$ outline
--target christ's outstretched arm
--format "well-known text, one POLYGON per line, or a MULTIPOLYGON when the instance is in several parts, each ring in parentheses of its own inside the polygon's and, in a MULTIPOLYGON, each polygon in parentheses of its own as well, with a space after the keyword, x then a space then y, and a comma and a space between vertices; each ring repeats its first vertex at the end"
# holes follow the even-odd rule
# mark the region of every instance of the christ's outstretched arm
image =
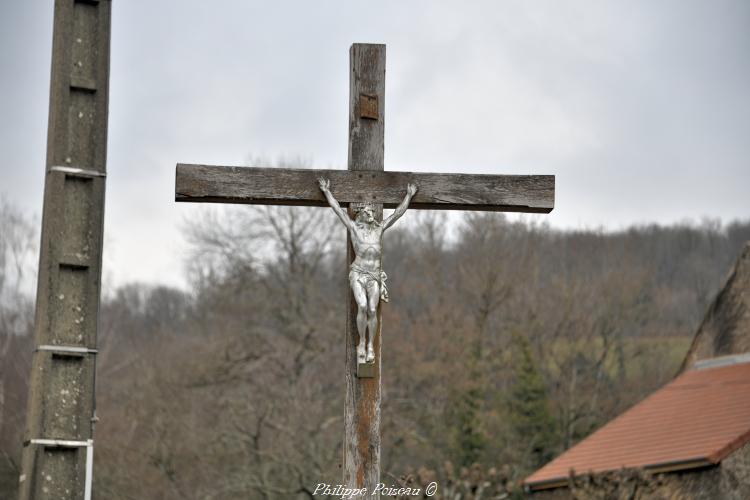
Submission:
POLYGON ((320 178, 318 181, 321 190, 324 194, 328 203, 342 222, 349 230, 353 230, 353 224, 351 220, 341 207, 330 191, 330 179, 320 178))
POLYGON ((413 196, 414 196, 418 189, 416 185, 410 183, 407 187, 407 193, 403 200, 395 210, 383 223, 383 230, 387 229, 397 221, 406 211, 413 196))

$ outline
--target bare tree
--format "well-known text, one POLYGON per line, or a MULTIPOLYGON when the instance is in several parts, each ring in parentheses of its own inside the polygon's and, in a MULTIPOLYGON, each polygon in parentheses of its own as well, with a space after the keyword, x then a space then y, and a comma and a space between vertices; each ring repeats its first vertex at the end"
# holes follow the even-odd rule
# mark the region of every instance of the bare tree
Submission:
POLYGON ((36 228, 34 222, 5 200, 0 197, 0 497, 5 492, 15 494, 20 462, 21 437, 24 421, 32 345, 30 333, 33 319, 33 301, 31 294, 35 280, 34 263, 38 253, 35 244, 36 228))

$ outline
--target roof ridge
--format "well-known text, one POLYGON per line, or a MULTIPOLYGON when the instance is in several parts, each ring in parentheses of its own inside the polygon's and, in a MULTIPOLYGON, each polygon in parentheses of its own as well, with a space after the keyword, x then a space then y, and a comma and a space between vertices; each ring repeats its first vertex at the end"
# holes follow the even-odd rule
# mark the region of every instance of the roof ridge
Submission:
POLYGON ((731 354, 698 360, 692 365, 692 370, 701 370, 724 367, 739 364, 750 363, 750 352, 739 354, 731 354))

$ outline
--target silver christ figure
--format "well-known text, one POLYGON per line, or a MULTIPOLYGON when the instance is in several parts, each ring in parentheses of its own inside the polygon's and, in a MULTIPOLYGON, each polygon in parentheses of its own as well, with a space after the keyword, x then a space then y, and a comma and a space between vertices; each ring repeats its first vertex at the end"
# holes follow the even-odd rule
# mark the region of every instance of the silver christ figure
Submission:
POLYGON ((359 337, 357 352, 359 363, 371 363, 375 360, 373 341, 378 329, 377 309, 380 301, 388 302, 388 294, 385 282, 387 277, 382 268, 382 240, 384 231, 394 224, 406 211, 412 198, 418 190, 416 184, 408 184, 407 193, 402 202, 388 218, 381 223, 374 218, 374 206, 370 203, 357 203, 352 205, 354 220, 350 219, 330 192, 330 183, 328 179, 320 178, 319 183, 320 189, 324 194, 328 203, 342 222, 348 229, 356 258, 350 266, 349 281, 358 308, 357 319, 357 326, 359 337), (365 334, 369 330, 369 339, 365 334))

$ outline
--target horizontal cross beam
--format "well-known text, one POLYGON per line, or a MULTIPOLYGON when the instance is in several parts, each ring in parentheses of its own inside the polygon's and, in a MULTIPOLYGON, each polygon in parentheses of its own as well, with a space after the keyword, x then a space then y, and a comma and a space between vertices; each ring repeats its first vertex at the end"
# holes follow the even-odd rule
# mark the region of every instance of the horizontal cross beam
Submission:
POLYGON ((370 202, 382 204, 387 208, 395 208, 405 196, 407 183, 415 183, 419 189, 408 209, 461 210, 548 213, 554 208, 555 177, 551 175, 500 175, 398 172, 238 167, 177 164, 175 198, 179 202, 198 202, 312 206, 324 207, 328 205, 318 186, 317 178, 330 178, 332 195, 343 205, 355 202, 370 202))

